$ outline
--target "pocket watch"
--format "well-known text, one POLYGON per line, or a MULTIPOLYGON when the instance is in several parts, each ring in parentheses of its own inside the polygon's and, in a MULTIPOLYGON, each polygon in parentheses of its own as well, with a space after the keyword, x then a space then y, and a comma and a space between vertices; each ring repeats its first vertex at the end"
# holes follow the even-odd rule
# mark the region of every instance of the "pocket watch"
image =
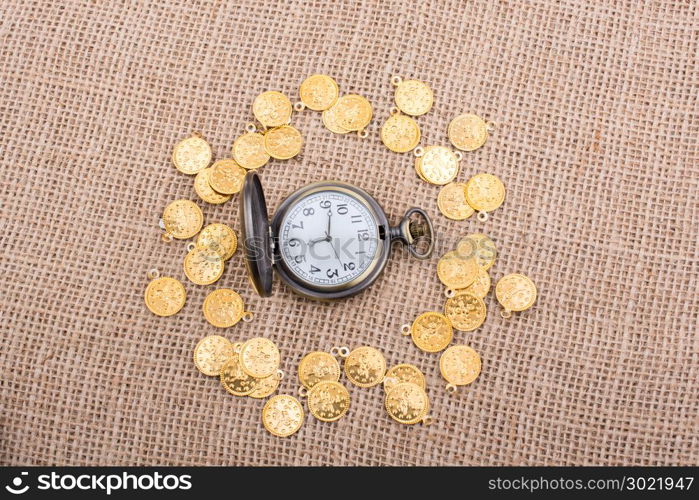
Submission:
POLYGON ((247 172, 241 198, 242 237, 247 269, 252 283, 257 293, 264 297, 271 295, 274 269, 284 283, 301 295, 316 300, 332 300, 350 296, 362 291, 375 282, 388 262, 391 243, 398 242, 405 244, 412 255, 419 259, 429 258, 434 246, 434 235, 431 220, 421 208, 409 208, 398 226, 390 226, 386 214, 373 197, 358 187, 340 181, 326 181, 310 184, 294 192, 282 202, 270 223, 260 177, 254 172, 247 172))

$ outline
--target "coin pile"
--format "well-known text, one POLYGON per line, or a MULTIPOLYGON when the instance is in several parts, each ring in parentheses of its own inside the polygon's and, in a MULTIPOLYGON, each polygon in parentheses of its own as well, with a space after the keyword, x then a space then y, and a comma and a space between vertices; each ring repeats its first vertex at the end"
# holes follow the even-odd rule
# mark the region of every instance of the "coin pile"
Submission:
POLYGON ((421 136, 419 125, 413 117, 423 115, 431 109, 434 99, 432 89, 425 83, 414 79, 404 80, 399 76, 393 76, 390 81, 395 88, 394 98, 396 106, 391 109, 390 116, 382 126, 380 133, 381 140, 389 150, 400 153, 404 153, 414 149, 419 143, 421 136))

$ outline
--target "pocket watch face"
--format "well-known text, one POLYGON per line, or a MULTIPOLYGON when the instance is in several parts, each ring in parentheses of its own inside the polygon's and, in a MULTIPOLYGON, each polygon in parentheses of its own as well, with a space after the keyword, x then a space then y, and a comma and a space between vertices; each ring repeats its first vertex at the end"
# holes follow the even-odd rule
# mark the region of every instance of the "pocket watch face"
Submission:
POLYGON ((279 231, 279 241, 281 257, 291 273, 304 282, 316 287, 336 287, 352 283, 364 273, 371 268, 376 257, 380 237, 377 222, 370 209, 360 200, 344 192, 328 189, 307 195, 291 205, 282 220, 279 231))

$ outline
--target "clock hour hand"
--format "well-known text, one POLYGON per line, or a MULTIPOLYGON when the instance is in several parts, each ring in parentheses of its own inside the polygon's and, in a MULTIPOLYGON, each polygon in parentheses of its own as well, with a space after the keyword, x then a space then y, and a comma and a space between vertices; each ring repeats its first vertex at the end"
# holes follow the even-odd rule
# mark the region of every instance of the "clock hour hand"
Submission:
POLYGON ((311 240, 308 242, 309 246, 313 246, 314 244, 328 240, 327 236, 324 236, 324 237, 311 240))

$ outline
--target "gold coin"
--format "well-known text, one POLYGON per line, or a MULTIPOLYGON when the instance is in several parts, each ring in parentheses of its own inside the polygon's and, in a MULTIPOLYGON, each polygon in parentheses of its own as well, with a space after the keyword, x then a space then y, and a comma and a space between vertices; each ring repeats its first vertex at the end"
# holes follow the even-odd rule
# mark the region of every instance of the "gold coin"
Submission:
POLYGON ((275 343, 268 339, 260 337, 247 340, 241 348, 239 355, 241 368, 249 375, 258 379, 267 377, 273 375, 279 367, 280 361, 280 353, 275 343))
POLYGON ((440 371, 443 377, 451 384, 455 386, 466 385, 470 384, 477 378, 481 371, 481 361, 480 357, 476 351, 469 347, 464 345, 456 345, 448 348, 440 357, 440 371))
POLYGON ((429 183, 430 181, 426 178, 422 172, 421 167, 421 158, 417 157, 415 161, 415 169, 418 176, 424 181, 429 183))
POLYGON ((466 184, 466 198, 469 205, 478 211, 488 212, 496 209, 503 203, 505 196, 505 189, 500 179, 491 174, 481 173, 472 177, 466 184))
POLYGON ((145 302, 148 309, 155 314, 163 317, 172 316, 181 310, 185 303, 186 299, 186 292, 184 287, 181 282, 173 278, 167 277, 162 277, 151 280, 145 291, 145 302))
POLYGON ((340 377, 340 367, 336 359, 330 354, 325 352, 317 351, 306 354, 299 364, 298 369, 299 379, 303 386, 309 389, 320 382, 327 381, 332 381, 337 382, 340 377))
POLYGON ((276 391, 280 383, 280 377, 276 374, 271 375, 271 376, 258 380, 255 388, 248 396, 252 398, 259 399, 265 398, 267 397, 276 391))
POLYGON ((197 344, 194 350, 194 362, 198 370, 202 373, 209 376, 219 376, 223 367, 230 358, 235 355, 233 345, 228 339, 218 335, 209 335, 200 340, 197 344))
POLYGON ((201 232, 197 239, 196 246, 202 248, 208 248, 214 250, 219 256, 225 260, 230 259, 237 249, 237 237, 234 231, 227 225, 220 223, 215 223, 206 226, 201 232))
POLYGON ((381 139, 385 146, 390 150, 401 153, 407 152, 413 149, 418 145, 421 135, 419 127, 416 121, 411 117, 398 113, 389 117, 383 125, 380 133, 381 139))
POLYGON ((387 392, 397 384, 407 382, 412 383, 419 386, 424 390, 426 386, 426 382, 424 374, 415 366, 411 364, 399 364, 389 369, 384 380, 384 388, 387 392))
POLYGON ((346 134, 350 132, 350 131, 341 127, 338 123, 337 107, 334 105, 326 110, 322 112, 322 120, 325 127, 332 132, 338 134, 346 134))
POLYGON ((192 237, 200 231, 203 224, 203 214, 200 208, 193 201, 181 199, 171 202, 164 210, 162 217, 165 232, 178 239, 187 239, 192 237))
POLYGON ((336 82, 330 76, 319 74, 315 74, 305 79, 302 83, 299 90, 300 98, 304 105, 310 109, 317 111, 323 111, 328 109, 335 104, 339 95, 339 88, 336 82))
POLYGON ((474 282, 468 287, 463 290, 468 292, 477 297, 481 298, 481 299, 485 297, 489 291, 491 286, 491 280, 489 274, 483 267, 479 267, 478 276, 474 282))
POLYGON ((448 136, 453 145, 460 150, 471 151, 478 149, 485 143, 488 137, 487 123, 478 116, 473 114, 463 114, 454 118, 450 123, 448 127, 448 136))
POLYGON ((262 421, 265 428, 272 434, 279 437, 286 437, 291 435, 298 431, 302 425, 304 420, 304 411, 300 402, 294 397, 287 395, 278 395, 269 399, 262 410, 262 421))
POLYGON ((350 395, 347 389, 341 384, 335 381, 322 381, 313 386, 309 391, 307 397, 309 410, 313 416, 322 421, 329 422, 333 422, 338 420, 347 413, 350 403, 350 395))
POLYGON ((409 115, 416 116, 422 115, 428 112, 431 108, 433 104, 433 93, 430 87, 423 82, 416 80, 403 80, 397 86, 395 92, 395 99, 396 105, 400 110, 409 115))
POLYGON ((425 391, 419 386, 415 384, 407 382, 396 384, 396 385, 387 391, 385 398, 385 407, 389 415, 392 418, 402 424, 414 424, 422 421, 429 410, 429 400, 425 391))
POLYGON ((426 352, 439 352, 448 346, 453 337, 453 332, 451 323, 449 318, 437 312, 426 312, 417 317, 410 328, 410 334, 415 345, 420 349, 426 352))
POLYGON ((299 154, 303 143, 303 139, 299 131, 295 128, 289 125, 284 125, 267 131, 264 137, 264 144, 266 152, 273 158, 283 160, 289 159, 299 154))
POLYGON ((423 178, 432 184, 443 185, 452 181, 457 175, 460 169, 459 158, 452 150, 444 146, 428 146, 424 148, 422 156, 418 158, 419 166, 415 165, 422 173, 423 178))
POLYGON ((234 353, 224 364, 221 369, 220 376, 221 383, 228 392, 236 396, 247 396, 253 392, 257 386, 257 379, 245 373, 242 369, 239 360, 239 356, 234 353))
POLYGON ((531 279, 524 275, 520 274, 508 274, 500 279, 496 285, 495 291, 498 302, 508 311, 522 311, 531 307, 537 299, 537 289, 531 279))
POLYGON ((223 159, 215 162, 210 169, 209 180, 210 186, 218 193, 231 195, 237 193, 242 189, 244 178, 246 174, 246 170, 239 166, 235 160, 231 159, 223 159))
POLYGON ((275 127, 287 124, 290 120, 292 112, 292 105, 289 99, 283 93, 276 91, 267 91, 257 96, 253 103, 253 113, 255 117, 260 123, 266 127, 275 127))
POLYGON ((452 182, 442 187, 438 195, 437 201, 438 207, 442 214, 451 219, 456 220, 463 220, 468 218, 474 213, 474 209, 467 203, 465 196, 465 184, 458 182, 452 182))
POLYGON ((343 129, 350 131, 359 131, 364 129, 371 121, 373 114, 373 110, 371 105, 368 100, 361 96, 354 94, 349 94, 340 97, 335 105, 331 109, 335 109, 336 114, 337 124, 343 129))
POLYGON ((212 291, 205 299, 203 305, 203 312, 207 321, 214 326, 221 328, 231 327, 240 321, 244 313, 244 307, 243 300, 239 294, 233 290, 224 288, 212 291))
POLYGON ((211 172, 211 168, 206 168, 197 173, 194 182, 194 189, 198 196, 205 202, 213 204, 220 204, 230 200, 231 196, 218 193, 210 186, 209 177, 211 172))
POLYGON ((172 156, 172 160, 177 169, 181 172, 190 175, 194 175, 208 166, 212 157, 212 151, 210 146, 204 138, 194 135, 181 141, 175 146, 172 156))
POLYGON ((476 329, 482 325, 486 317, 486 306, 482 299, 474 295, 467 291, 460 291, 446 300, 444 308, 444 313, 449 319, 453 327, 460 331, 471 331, 476 329))
POLYGON ((242 167, 249 170, 262 167, 269 161, 270 157, 265 148, 265 140, 262 134, 255 132, 248 132, 235 139, 232 148, 232 154, 236 162, 242 167))
POLYGON ((475 257, 478 264, 482 269, 487 270, 492 267, 496 259, 497 251, 494 243, 487 235, 480 233, 466 235, 457 245, 457 252, 461 257, 466 258, 475 257))
POLYGON ((351 351, 345 360, 344 367, 346 375, 351 382, 360 387, 370 387, 381 383, 384 377, 386 370, 386 362, 382 353, 376 349, 368 346, 362 346, 351 351))
POLYGON ((444 255, 439 261, 437 265, 437 273, 440 280, 447 287, 455 290, 465 288, 469 286, 475 281, 478 276, 478 271, 479 267, 475 258, 471 257, 470 258, 464 257, 454 250, 444 255))
POLYGON ((185 274, 193 283, 201 285, 206 285, 216 282, 221 276, 224 269, 224 262, 215 250, 204 248, 194 247, 185 257, 183 266, 185 274))

